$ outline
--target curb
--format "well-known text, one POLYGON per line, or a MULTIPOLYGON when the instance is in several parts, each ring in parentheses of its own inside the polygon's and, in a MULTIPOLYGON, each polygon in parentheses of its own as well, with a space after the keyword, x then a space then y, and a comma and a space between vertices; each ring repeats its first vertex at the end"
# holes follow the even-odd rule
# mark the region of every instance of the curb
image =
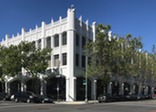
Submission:
POLYGON ((91 104, 95 104, 99 102, 97 101, 88 101, 88 103, 85 103, 85 101, 71 101, 57 102, 57 101, 53 103, 55 104, 60 104, 73 105, 78 105, 91 104))

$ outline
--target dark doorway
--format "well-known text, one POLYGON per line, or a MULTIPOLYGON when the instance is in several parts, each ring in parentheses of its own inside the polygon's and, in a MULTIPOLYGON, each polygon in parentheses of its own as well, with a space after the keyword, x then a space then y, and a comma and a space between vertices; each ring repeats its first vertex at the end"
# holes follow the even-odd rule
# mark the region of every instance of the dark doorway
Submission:
POLYGON ((113 81, 112 84, 112 94, 114 94, 118 95, 119 93, 119 83, 117 81, 113 81))
POLYGON ((14 80, 16 81, 12 81, 10 84, 10 94, 13 94, 18 91, 21 91, 21 82, 18 80, 14 80))
POLYGON ((30 91, 36 94, 36 95, 40 95, 40 91, 41 85, 40 84, 40 80, 36 78, 32 78, 34 79, 31 79, 26 82, 26 87, 27 85, 26 91, 30 91))
POLYGON ((60 100, 58 101, 62 100, 66 100, 66 82, 65 77, 61 76, 59 77, 54 77, 47 79, 47 95, 53 99, 56 100, 60 100))

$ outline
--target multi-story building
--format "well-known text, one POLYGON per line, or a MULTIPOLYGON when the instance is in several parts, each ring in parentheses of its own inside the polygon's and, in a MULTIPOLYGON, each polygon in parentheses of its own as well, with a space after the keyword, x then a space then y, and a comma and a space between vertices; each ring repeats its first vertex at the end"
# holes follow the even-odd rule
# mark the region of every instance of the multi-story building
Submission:
MULTIPOLYGON (((18 45, 21 41, 25 41, 32 42, 36 45, 36 47, 42 49, 46 47, 53 49, 51 53, 51 58, 48 63, 49 65, 45 74, 39 74, 38 79, 34 79, 28 74, 26 70, 22 69, 22 75, 17 75, 16 77, 12 77, 6 76, 5 79, 5 92, 11 93, 11 94, 17 91, 32 91, 36 93, 36 94, 52 96, 55 99, 63 99, 67 101, 81 100, 85 100, 85 93, 89 99, 95 99, 99 94, 103 92, 103 88, 102 88, 99 80, 91 79, 88 80, 88 89, 85 88, 85 82, 84 84, 85 76, 85 67, 87 63, 87 57, 84 52, 84 47, 87 41, 90 40, 95 41, 95 30, 96 24, 94 21, 90 27, 88 20, 84 23, 81 16, 78 20, 76 17, 76 12, 74 8, 69 8, 67 11, 67 17, 63 18, 59 16, 59 20, 54 22, 52 18, 51 23, 47 24, 44 22, 41 23, 41 27, 36 26, 36 29, 31 29, 27 31, 23 28, 21 29, 21 33, 19 33, 15 36, 11 37, 7 34, 0 44, 7 47, 11 45, 18 45)), ((123 94, 127 92, 138 94, 152 94, 153 86, 151 82, 145 84, 141 84, 138 79, 130 78, 132 77, 126 78, 115 75, 111 77, 111 81, 108 85, 107 89, 106 89, 108 93, 113 94, 123 94)))
MULTIPOLYGON (((84 46, 89 38, 89 40, 95 40, 95 22, 92 23, 92 26, 89 25, 88 20, 84 23, 81 16, 78 20, 76 17, 76 12, 74 8, 69 8, 67 12, 67 17, 63 18, 59 16, 59 20, 54 22, 52 18, 51 23, 47 24, 44 22, 41 23, 41 27, 36 26, 36 28, 35 29, 31 29, 27 31, 23 28, 21 29, 21 33, 19 33, 15 36, 10 37, 9 35, 6 35, 5 40, 3 39, 1 43, 1 45, 3 45, 7 47, 11 45, 17 45, 22 41, 34 42, 37 48, 41 48, 42 49, 46 47, 51 48, 52 50, 51 56, 51 60, 49 62, 49 66, 46 75, 46 81, 41 74, 39 77, 39 81, 41 82, 38 87, 38 94, 45 95, 50 95, 56 98, 58 94, 59 96, 57 97, 63 98, 61 97, 66 98, 66 101, 72 101, 77 99, 81 99, 82 95, 84 98, 84 96, 81 91, 85 90, 84 89, 83 80, 85 78, 81 78, 79 77, 84 77, 85 67, 85 59, 86 59, 84 51, 84 46), (55 71, 57 67, 59 70, 59 76, 55 71), (83 83, 81 84, 77 84, 81 82, 83 83)), ((21 83, 21 81, 20 77, 8 77, 6 78, 5 91, 11 93, 13 93, 18 90, 30 90, 34 89, 31 87, 34 81, 29 77, 27 77, 27 75, 26 71, 22 69, 22 73, 25 78, 26 78, 26 82, 25 84, 21 83)), ((89 90, 92 91, 92 98, 95 97, 95 87, 94 83, 97 83, 93 80, 91 85, 93 90, 89 90)))

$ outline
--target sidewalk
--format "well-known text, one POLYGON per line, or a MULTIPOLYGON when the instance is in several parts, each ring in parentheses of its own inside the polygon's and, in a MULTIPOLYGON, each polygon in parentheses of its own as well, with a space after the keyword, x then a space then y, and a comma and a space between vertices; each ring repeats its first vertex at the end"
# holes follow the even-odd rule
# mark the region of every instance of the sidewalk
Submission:
MULTIPOLYGON (((64 104, 73 105, 77 105, 86 104, 86 102, 84 101, 62 101, 58 102, 56 101, 53 103, 58 104, 64 104)), ((89 100, 87 104, 94 104, 99 102, 96 100, 90 100, 90 102, 89 100)))

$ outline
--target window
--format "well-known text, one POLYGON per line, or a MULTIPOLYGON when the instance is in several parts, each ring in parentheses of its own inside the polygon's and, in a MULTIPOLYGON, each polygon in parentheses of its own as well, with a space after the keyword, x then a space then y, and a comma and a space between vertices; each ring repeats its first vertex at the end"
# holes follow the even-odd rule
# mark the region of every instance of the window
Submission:
POLYGON ((62 45, 66 45, 67 43, 67 33, 65 33, 67 32, 63 33, 62 38, 62 45))
POLYGON ((46 42, 47 40, 46 44, 47 43, 46 47, 49 48, 51 48, 51 37, 47 37, 46 42))
POLYGON ((58 55, 54 55, 54 66, 58 66, 59 62, 59 55, 57 54, 58 55))
POLYGON ((62 56, 62 65, 67 65, 67 53, 63 53, 62 56))
POLYGON ((41 49, 41 40, 42 39, 38 40, 38 48, 41 49))
POLYGON ((86 68, 85 67, 85 56, 82 56, 82 67, 86 68))
POLYGON ((36 45, 35 41, 32 41, 32 46, 36 47, 36 45))
POLYGON ((76 61, 75 59, 76 63, 75 61, 76 66, 79 66, 79 54, 76 54, 76 61))
POLYGON ((79 46, 79 36, 80 35, 76 34, 76 46, 79 46))
POLYGON ((54 47, 58 47, 59 45, 59 35, 55 35, 54 38, 54 47))
POLYGON ((85 46, 86 42, 86 38, 84 37, 82 37, 82 48, 85 46))

